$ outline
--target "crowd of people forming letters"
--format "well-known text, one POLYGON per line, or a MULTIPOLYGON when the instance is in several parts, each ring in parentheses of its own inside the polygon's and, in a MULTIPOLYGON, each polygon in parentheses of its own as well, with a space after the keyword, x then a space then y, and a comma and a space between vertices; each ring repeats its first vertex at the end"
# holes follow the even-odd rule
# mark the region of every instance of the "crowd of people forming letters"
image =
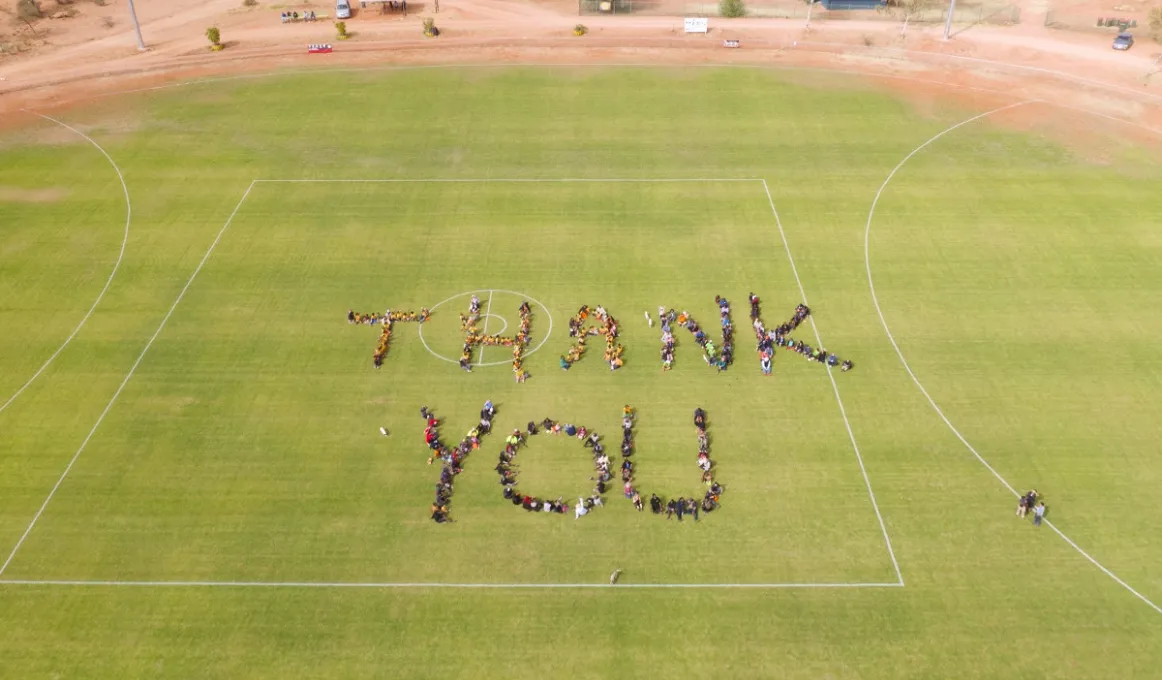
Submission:
POLYGON ((512 348, 512 369, 516 383, 524 383, 529 374, 523 369, 523 357, 530 341, 531 318, 531 308, 528 301, 523 301, 519 308, 519 318, 518 331, 515 337, 496 335, 486 335, 478 328, 481 317, 479 296, 471 295, 468 315, 460 314, 461 330, 466 334, 459 361, 459 365, 464 371, 472 372, 472 352, 475 345, 488 346, 503 346, 512 348))
POLYGON ((565 355, 561 356, 559 362, 561 369, 567 370, 580 359, 586 348, 586 338, 591 335, 602 335, 605 339, 604 361, 609 365, 611 371, 618 369, 624 364, 623 356, 624 348, 618 341, 618 323, 601 305, 594 308, 583 304, 569 322, 569 335, 575 342, 565 355))
POLYGON ((376 368, 380 368, 387 353, 394 323, 399 322, 425 322, 430 316, 429 310, 422 307, 419 313, 411 311, 404 312, 388 310, 382 314, 374 313, 358 313, 349 309, 347 319, 349 324, 381 325, 382 331, 375 351, 373 355, 373 363, 376 368))
POLYGON ((797 329, 810 314, 810 309, 804 304, 797 305, 794 314, 788 322, 769 330, 765 328, 761 319, 760 299, 753 293, 749 294, 750 309, 750 317, 756 337, 761 369, 764 375, 771 375, 774 347, 783 347, 799 354, 808 360, 826 364, 831 367, 839 365, 841 371, 846 372, 854 366, 850 360, 841 361, 835 354, 829 353, 823 348, 813 348, 804 342, 795 340, 789 337, 790 333, 797 329))
POLYGON ((435 498, 431 508, 431 518, 439 524, 453 521, 450 516, 449 509, 452 499, 455 477, 462 472, 464 460, 474 451, 480 448, 480 439, 491 432, 492 424, 496 411, 491 399, 482 407, 480 423, 473 427, 457 445, 449 447, 441 440, 439 430, 440 421, 431 410, 424 406, 419 411, 425 422, 424 437, 429 453, 428 464, 432 465, 437 460, 441 465, 441 472, 435 488, 435 498))
POLYGON ((658 311, 662 334, 662 345, 661 356, 663 371, 671 370, 674 359, 675 338, 672 331, 675 323, 691 332, 703 352, 703 358, 707 365, 715 368, 719 371, 725 370, 733 361, 733 327, 729 302, 720 296, 714 296, 719 309, 723 340, 721 348, 717 348, 712 340, 687 311, 677 313, 672 309, 666 311, 664 307, 659 306, 658 311))
MULTIPOLYGON (((714 296, 719 309, 722 343, 720 348, 689 312, 658 307, 658 316, 661 326, 661 358, 663 371, 671 370, 674 362, 675 325, 689 331, 701 348, 707 365, 722 372, 734 362, 734 330, 729 301, 720 296, 714 296)), ((805 304, 797 305, 791 319, 777 327, 766 328, 761 318, 760 299, 752 292, 748 297, 750 305, 750 318, 763 375, 771 375, 775 348, 780 347, 797 353, 808 360, 847 371, 853 367, 852 361, 844 360, 822 348, 814 348, 789 336, 812 314, 805 304)), ((529 375, 522 365, 530 341, 531 307, 527 300, 519 307, 519 328, 514 337, 483 333, 479 326, 482 315, 479 296, 473 295, 470 300, 468 314, 460 314, 461 330, 466 334, 458 365, 464 370, 472 371, 472 352, 477 345, 512 347, 512 370, 517 383, 525 382, 529 375)), ((624 346, 618 342, 618 322, 601 306, 583 305, 569 321, 569 334, 574 344, 559 360, 560 367, 566 371, 584 355, 588 336, 603 336, 605 340, 604 360, 613 371, 624 366, 624 346)), ((426 321, 431 315, 425 307, 419 313, 387 310, 384 314, 348 312, 347 319, 350 324, 380 325, 382 330, 373 358, 375 368, 381 367, 389 345, 394 323, 402 321, 426 321)), ((645 316, 652 327, 653 318, 646 312, 645 316)))

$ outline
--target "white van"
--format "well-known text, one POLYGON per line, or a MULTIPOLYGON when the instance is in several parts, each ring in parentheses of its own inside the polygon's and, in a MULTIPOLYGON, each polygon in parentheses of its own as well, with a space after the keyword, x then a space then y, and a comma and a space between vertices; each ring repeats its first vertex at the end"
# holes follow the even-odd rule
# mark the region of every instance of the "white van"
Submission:
POLYGON ((348 0, 336 0, 336 18, 342 20, 347 19, 351 17, 351 7, 348 0))

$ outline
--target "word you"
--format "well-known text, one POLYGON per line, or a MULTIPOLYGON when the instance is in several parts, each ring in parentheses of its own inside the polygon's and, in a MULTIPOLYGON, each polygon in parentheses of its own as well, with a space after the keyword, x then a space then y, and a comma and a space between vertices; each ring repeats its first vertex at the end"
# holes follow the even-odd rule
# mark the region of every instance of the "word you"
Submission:
MULTIPOLYGON (((604 506, 606 492, 616 485, 613 462, 606 452, 606 442, 600 434, 584 426, 546 418, 538 423, 530 420, 525 431, 514 429, 506 438, 494 469, 498 475, 503 497, 513 505, 529 512, 564 515, 572 511, 575 519, 579 519, 604 506), (588 496, 580 496, 574 504, 559 495, 552 499, 524 493, 518 487, 519 467, 515 461, 519 453, 531 449, 534 438, 540 436, 575 438, 592 457, 594 465, 593 488, 588 496)), ((441 422, 427 406, 420 408, 425 421, 424 438, 430 453, 428 465, 439 460, 441 467, 430 512, 432 520, 440 524, 454 521, 450 515, 455 481, 463 471, 464 461, 481 446, 481 439, 492 432, 496 410, 490 399, 482 407, 479 421, 457 445, 449 446, 442 441, 439 430, 441 422)), ((705 409, 695 408, 693 417, 698 441, 697 465, 701 482, 706 488, 700 500, 695 496, 666 499, 656 493, 650 493, 649 502, 651 514, 670 518, 676 515, 680 522, 687 514, 698 521, 700 513, 709 513, 719 508, 723 488, 715 479, 716 466, 710 457, 710 443, 705 409)), ((644 511, 643 490, 636 486, 633 428, 637 418, 635 410, 628 405, 623 408, 623 434, 619 448, 622 461, 618 467, 624 497, 640 512, 644 511)))

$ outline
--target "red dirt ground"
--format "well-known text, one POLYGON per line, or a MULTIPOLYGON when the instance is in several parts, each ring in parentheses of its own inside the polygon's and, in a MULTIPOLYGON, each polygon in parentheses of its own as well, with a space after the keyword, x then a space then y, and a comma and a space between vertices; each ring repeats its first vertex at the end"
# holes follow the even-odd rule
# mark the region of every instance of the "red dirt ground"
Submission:
MULTIPOLYGON (((0 41, 27 50, 0 60, 0 126, 21 125, 28 117, 15 111, 65 107, 128 90, 171 86, 187 80, 310 68, 378 68, 478 63, 578 64, 744 64, 783 68, 814 68, 862 73, 911 99, 920 108, 951 97, 977 110, 1029 99, 1106 115, 1162 131, 1162 75, 1158 75, 1161 49, 1142 35, 1131 52, 1113 52, 1108 33, 1059 31, 1045 27, 1045 1, 1023 0, 1020 25, 959 27, 952 40, 942 40, 942 26, 911 26, 902 38, 899 22, 831 20, 819 9, 809 29, 799 20, 757 19, 711 19, 709 36, 683 36, 681 18, 629 16, 578 17, 573 0, 442 0, 439 13, 415 1, 407 18, 363 10, 347 23, 353 39, 338 43, 330 20, 282 25, 278 15, 287 9, 334 13, 330 3, 242 6, 241 0, 210 0, 194 3, 172 0, 138 1, 138 14, 149 50, 137 52, 124 0, 105 0, 103 7, 90 0, 40 0, 45 13, 71 12, 75 17, 36 21, 37 39, 25 28, 9 26, 0 41), (228 49, 211 54, 203 30, 218 25, 228 49), (434 16, 443 34, 434 40, 421 37, 421 16, 434 16), (307 55, 307 43, 332 42, 336 52, 326 55, 307 55), (588 26, 590 34, 576 38, 570 31, 579 20, 588 26), (723 38, 741 39, 742 49, 723 49, 723 38)), ((1038 128, 1045 116, 1046 104, 1036 104, 1009 111, 998 119, 1022 128, 1038 128)), ((1092 117, 1063 115, 1048 133, 1067 137, 1092 127, 1092 117)), ((1126 134, 1154 140, 1156 135, 1140 127, 1125 126, 1126 134)), ((0 8, 14 16, 15 0, 0 0, 0 8)))

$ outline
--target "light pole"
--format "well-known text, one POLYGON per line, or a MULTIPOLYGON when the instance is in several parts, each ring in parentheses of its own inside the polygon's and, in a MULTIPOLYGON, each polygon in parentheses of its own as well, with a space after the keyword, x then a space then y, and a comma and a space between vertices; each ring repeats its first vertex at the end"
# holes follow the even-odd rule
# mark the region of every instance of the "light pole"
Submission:
POLYGON ((128 6, 135 33, 136 40, 139 51, 146 51, 146 47, 142 36, 140 26, 136 14, 133 0, 128 0, 128 6))
POLYGON ((956 0, 950 0, 950 4, 944 32, 944 40, 949 40, 955 9, 956 0))

